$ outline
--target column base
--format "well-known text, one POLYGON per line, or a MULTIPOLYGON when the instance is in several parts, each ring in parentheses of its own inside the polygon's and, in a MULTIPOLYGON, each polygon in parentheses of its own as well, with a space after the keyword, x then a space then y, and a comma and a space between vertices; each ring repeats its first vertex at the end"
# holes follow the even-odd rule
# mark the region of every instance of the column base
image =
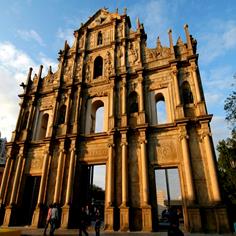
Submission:
POLYGON ((189 221, 189 225, 185 226, 187 231, 190 232, 201 232, 203 231, 202 226, 201 220, 200 209, 198 208, 187 208, 189 221))
POLYGON ((41 207, 38 206, 34 211, 32 218, 31 225, 31 227, 36 228, 40 227, 39 226, 40 217, 42 213, 42 211, 41 207))
POLYGON ((231 233, 230 227, 228 219, 228 216, 226 208, 222 207, 220 207, 215 209, 215 213, 217 225, 217 233, 221 234, 224 233, 231 233))
POLYGON ((113 231, 114 229, 113 230, 114 224, 114 207, 106 207, 105 212, 105 216, 104 229, 108 231, 113 231))
POLYGON ((143 206, 141 210, 142 210, 142 231, 146 231, 151 232, 152 230, 152 215, 151 208, 148 204, 147 206, 143 206))
POLYGON ((69 220, 70 206, 68 205, 66 205, 62 207, 61 219, 61 223, 60 228, 65 229, 67 229, 69 225, 69 220))
POLYGON ((120 209, 120 231, 129 231, 129 207, 126 206, 122 206, 121 204, 120 209))
POLYGON ((3 225, 1 226, 6 227, 7 227, 11 225, 11 220, 13 216, 14 212, 14 207, 12 206, 7 206, 5 209, 5 213, 3 223, 3 225))

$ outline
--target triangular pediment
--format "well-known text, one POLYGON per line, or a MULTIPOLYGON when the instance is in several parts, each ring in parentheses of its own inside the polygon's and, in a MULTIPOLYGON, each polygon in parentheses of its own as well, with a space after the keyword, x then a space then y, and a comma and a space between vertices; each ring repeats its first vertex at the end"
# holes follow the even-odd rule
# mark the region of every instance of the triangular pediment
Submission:
POLYGON ((111 13, 105 8, 98 10, 93 16, 89 18, 89 20, 81 27, 88 27, 90 29, 95 27, 101 25, 108 23, 113 19, 116 18, 120 19, 120 15, 117 13, 111 13))

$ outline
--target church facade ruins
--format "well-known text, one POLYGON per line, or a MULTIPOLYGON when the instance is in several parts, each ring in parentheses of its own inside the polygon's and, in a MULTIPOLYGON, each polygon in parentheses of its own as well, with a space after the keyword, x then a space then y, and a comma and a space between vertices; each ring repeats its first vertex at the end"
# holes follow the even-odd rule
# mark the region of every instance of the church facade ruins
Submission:
POLYGON ((222 202, 217 178, 216 161, 210 127, 211 116, 207 112, 198 65, 197 42, 189 33, 188 26, 184 26, 186 43, 179 37, 176 44, 173 43, 172 33, 169 29, 169 47, 162 46, 159 37, 155 48, 148 48, 146 42, 147 37, 143 24, 137 23, 136 31, 131 28, 130 19, 125 10, 121 15, 117 12, 112 13, 105 9, 100 9, 84 24, 79 29, 74 31, 74 43, 70 47, 66 41, 64 47, 59 53, 59 62, 57 72, 52 72, 51 67, 46 76, 42 76, 42 65, 36 75, 32 76, 32 67, 29 71, 23 94, 19 95, 21 100, 19 117, 11 141, 7 143, 7 159, 0 190, 1 222, 3 226, 31 225, 33 227, 43 227, 46 217, 46 206, 51 203, 57 203, 60 207, 60 228, 78 227, 76 220, 81 207, 89 201, 88 179, 93 165, 106 165, 104 216, 105 230, 136 231, 158 231, 157 196, 155 170, 165 168, 176 168, 179 174, 184 224, 185 230, 193 232, 229 232, 229 226, 226 209, 222 202), (103 126, 101 131, 97 132, 98 121, 97 110, 103 108, 103 126), (165 121, 161 118, 164 113, 157 110, 160 103, 164 104, 165 121))

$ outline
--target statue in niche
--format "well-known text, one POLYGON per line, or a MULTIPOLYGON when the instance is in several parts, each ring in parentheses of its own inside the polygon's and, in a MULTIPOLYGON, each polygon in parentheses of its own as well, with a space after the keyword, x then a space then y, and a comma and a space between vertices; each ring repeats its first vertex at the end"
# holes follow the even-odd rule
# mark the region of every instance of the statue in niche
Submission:
POLYGON ((91 55, 88 59, 86 66, 86 70, 85 74, 86 72, 85 78, 86 76, 86 81, 89 82, 91 81, 91 67, 90 69, 92 60, 91 55))
POLYGON ((123 25, 121 24, 118 28, 118 37, 122 37, 123 35, 123 25))
POLYGON ((123 57, 123 54, 122 49, 120 46, 117 51, 117 67, 118 67, 122 66, 123 62, 122 64, 123 57))
POLYGON ((108 51, 107 50, 105 61, 105 75, 109 76, 112 72, 112 57, 110 52, 108 51))
POLYGON ((136 63, 138 59, 138 50, 139 49, 135 48, 134 43, 130 43, 129 45, 128 56, 130 64, 132 65, 136 63))
POLYGON ((79 41, 79 48, 83 48, 84 44, 84 35, 82 35, 79 41))

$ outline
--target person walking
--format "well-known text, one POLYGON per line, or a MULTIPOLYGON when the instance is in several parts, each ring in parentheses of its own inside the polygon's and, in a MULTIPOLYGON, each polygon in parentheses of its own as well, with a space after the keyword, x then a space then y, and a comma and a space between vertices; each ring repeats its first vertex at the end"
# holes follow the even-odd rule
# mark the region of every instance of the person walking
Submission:
POLYGON ((49 204, 48 212, 47 213, 46 224, 44 230, 44 236, 48 235, 47 234, 47 229, 51 219, 52 208, 52 204, 49 204))
POLYGON ((96 236, 100 236, 100 232, 101 222, 101 217, 99 209, 96 209, 95 216, 95 228, 96 236))
POLYGON ((168 220, 169 220, 170 225, 168 231, 168 236, 184 236, 184 234, 179 228, 179 219, 176 209, 175 210, 172 206, 169 210, 168 220))
POLYGON ((51 211, 51 215, 50 226, 51 224, 50 232, 50 236, 53 236, 54 234, 55 228, 56 230, 56 224, 57 226, 59 216, 58 211, 57 205, 58 204, 54 203, 51 211))
POLYGON ((82 206, 80 215, 79 228, 79 236, 82 236, 82 232, 87 236, 89 235, 87 231, 86 230, 88 223, 88 216, 84 207, 83 208, 82 206))

